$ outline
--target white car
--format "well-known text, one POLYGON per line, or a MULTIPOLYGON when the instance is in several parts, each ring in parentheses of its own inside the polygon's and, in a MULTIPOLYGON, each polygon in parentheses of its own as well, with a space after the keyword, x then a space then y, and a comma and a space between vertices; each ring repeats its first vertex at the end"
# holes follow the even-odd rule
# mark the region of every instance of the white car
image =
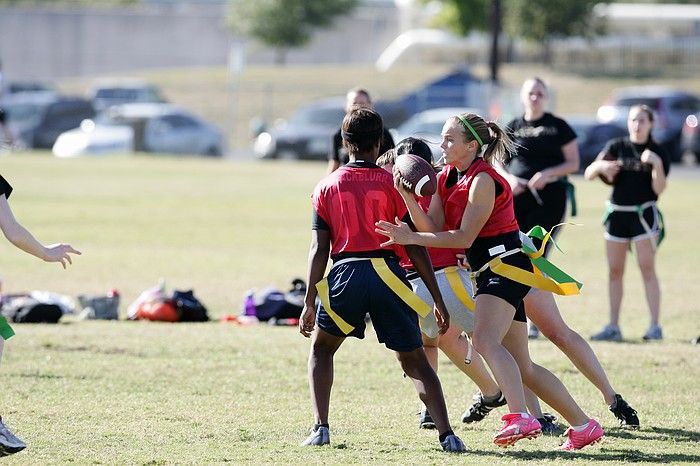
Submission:
POLYGON ((480 109, 457 107, 443 107, 423 111, 415 114, 399 126, 390 130, 397 145, 403 138, 411 137, 423 139, 430 146, 433 153, 434 162, 437 162, 442 156, 442 150, 440 149, 442 128, 448 118, 464 113, 469 113, 484 114, 480 109))
POLYGON ((61 133, 53 147, 53 153, 58 157, 71 157, 83 155, 139 151, 178 154, 197 154, 211 156, 222 156, 225 151, 224 139, 220 130, 183 109, 169 104, 149 103, 127 104, 112 107, 92 121, 86 119, 79 128, 61 133))

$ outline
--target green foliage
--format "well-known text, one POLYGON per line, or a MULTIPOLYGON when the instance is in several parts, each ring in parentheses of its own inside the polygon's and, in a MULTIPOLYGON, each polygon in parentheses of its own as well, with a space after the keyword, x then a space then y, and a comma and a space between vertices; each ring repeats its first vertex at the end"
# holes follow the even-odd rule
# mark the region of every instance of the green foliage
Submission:
POLYGON ((506 0, 505 5, 506 14, 505 27, 506 31, 513 35, 541 42, 545 42, 552 38, 578 35, 587 36, 593 32, 591 15, 593 7, 598 1, 592 0, 506 0))
POLYGON ((279 48, 299 47, 307 43, 310 39, 313 28, 327 27, 332 24, 333 19, 338 16, 350 13, 357 4, 357 0, 258 0, 254 1, 242 0, 231 0, 229 23, 234 32, 257 39, 269 46, 279 48))
POLYGON ((443 6, 434 21, 434 26, 439 27, 445 27, 460 35, 466 35, 472 30, 478 30, 480 31, 488 29, 488 17, 490 2, 489 0, 438 0, 443 6))

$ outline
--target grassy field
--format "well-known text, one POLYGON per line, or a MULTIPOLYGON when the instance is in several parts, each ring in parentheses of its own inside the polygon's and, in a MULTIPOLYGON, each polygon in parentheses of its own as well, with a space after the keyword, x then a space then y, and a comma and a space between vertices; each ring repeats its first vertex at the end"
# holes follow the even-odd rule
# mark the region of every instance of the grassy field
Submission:
MULTIPOLYGON (((668 237, 658 253, 658 267, 663 293, 664 343, 641 344, 648 317, 639 274, 629 256, 622 321, 625 342, 593 344, 617 389, 637 408, 644 428, 636 432, 619 429, 598 393, 548 341, 532 342, 532 357, 558 373, 587 412, 601 420, 608 433, 603 444, 572 455, 554 451, 561 439, 542 438, 503 452, 489 441, 500 422, 495 415, 472 427, 460 424, 460 414, 470 403, 475 387, 442 358, 440 370, 452 422, 470 450, 467 456, 453 457, 440 453, 435 433, 417 430, 417 398, 393 357, 369 332, 367 341, 348 341, 337 357, 331 417, 333 448, 314 451, 297 447, 312 421, 306 376, 307 341, 292 328, 266 326, 238 327, 226 323, 168 324, 133 322, 79 322, 69 318, 58 325, 16 325, 17 336, 7 343, 1 369, 0 414, 29 445, 27 451, 6 459, 7 464, 86 463, 331 463, 542 463, 698 463, 699 413, 696 369, 700 348, 688 342, 699 334, 697 288, 700 275, 693 243, 700 225, 697 176, 680 176, 677 171, 660 203, 668 224, 668 237)), ((292 277, 305 275, 310 219, 309 193, 326 168, 322 163, 234 163, 229 161, 143 156, 59 160, 39 154, 23 154, 0 158, 1 174, 16 187, 10 201, 17 218, 45 242, 68 241, 85 253, 65 272, 56 264, 45 264, 4 244, 2 263, 3 292, 43 289, 71 295, 121 290, 123 307, 163 276, 169 288, 193 288, 215 318, 240 311, 244 291, 252 287, 287 286, 292 277)), ((585 285, 581 296, 559 300, 566 319, 586 337, 604 323, 607 314, 606 277, 600 217, 608 188, 576 177, 580 214, 561 236, 560 245, 565 252, 552 258, 585 285)))

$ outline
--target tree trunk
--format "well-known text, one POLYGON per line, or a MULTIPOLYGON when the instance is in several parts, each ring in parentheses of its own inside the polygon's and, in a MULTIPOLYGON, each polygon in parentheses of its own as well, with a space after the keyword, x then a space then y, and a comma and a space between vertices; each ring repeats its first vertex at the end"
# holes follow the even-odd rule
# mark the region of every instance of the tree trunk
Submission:
POLYGON ((277 66, 282 66, 286 65, 288 48, 284 47, 278 47, 276 48, 275 49, 275 57, 274 61, 277 66))
POLYGON ((499 80, 498 76, 499 72, 500 57, 499 54, 499 38, 501 30, 502 15, 501 4, 501 0, 494 0, 491 2, 490 17, 491 45, 489 58, 490 70, 490 78, 492 83, 497 84, 499 80))

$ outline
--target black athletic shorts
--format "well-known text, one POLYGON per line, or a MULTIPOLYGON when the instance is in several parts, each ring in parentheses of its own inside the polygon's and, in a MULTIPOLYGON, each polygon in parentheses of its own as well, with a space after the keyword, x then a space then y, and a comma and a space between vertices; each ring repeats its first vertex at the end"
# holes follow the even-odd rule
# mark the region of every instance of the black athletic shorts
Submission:
POLYGON ((660 230, 659 212, 655 204, 647 206, 642 212, 642 216, 649 228, 649 232, 644 226, 641 220, 638 212, 615 211, 610 213, 604 224, 605 230, 605 238, 610 241, 623 242, 636 241, 653 237, 659 234, 660 230))
MULTIPOLYGON (((385 344, 387 348, 399 352, 409 352, 422 347, 422 339, 416 312, 407 304, 379 277, 370 260, 356 260, 343 263, 340 261, 333 266, 327 277, 329 288, 329 303, 332 310, 355 329, 346 336, 321 304, 319 304, 316 322, 319 328, 335 336, 364 338, 365 326, 365 314, 369 314, 379 342, 385 344)), ((384 259, 391 270, 410 290, 410 284, 406 278, 404 270, 396 259, 384 259)))
MULTIPOLYGON (((488 267, 476 277, 476 296, 483 294, 495 296, 504 300, 514 307, 516 311, 513 321, 526 322, 526 317, 523 300, 532 287, 493 273, 488 267)), ((479 270, 482 266, 493 258, 504 252, 521 247, 518 231, 493 237, 477 238, 468 252, 468 259, 473 270, 479 270)), ((520 251, 502 259, 504 263, 532 272, 533 268, 530 259, 520 251)))

